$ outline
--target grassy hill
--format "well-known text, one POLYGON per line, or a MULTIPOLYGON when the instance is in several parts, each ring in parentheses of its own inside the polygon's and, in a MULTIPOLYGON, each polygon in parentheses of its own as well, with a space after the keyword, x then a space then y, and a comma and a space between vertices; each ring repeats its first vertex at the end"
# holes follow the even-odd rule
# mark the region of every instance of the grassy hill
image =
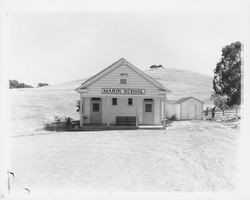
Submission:
MULTIPOLYGON (((193 96, 201 100, 203 100, 211 96, 212 90, 212 77, 194 72, 186 70, 181 70, 173 68, 168 68, 166 69, 154 69, 146 70, 145 72, 152 77, 163 84, 165 87, 171 91, 171 93, 167 95, 169 100, 170 99, 176 99, 189 96, 193 96)), ((76 80, 68 82, 67 82, 54 86, 55 88, 68 89, 74 89, 77 87, 86 80, 86 78, 84 79, 76 80)))
MULTIPOLYGON (((38 88, 26 88, 9 90, 11 102, 11 134, 14 135, 34 134, 41 131, 44 124, 53 120, 56 115, 68 116, 74 119, 78 119, 78 113, 76 113, 76 102, 79 98, 79 94, 74 89, 78 87, 83 82, 87 79, 84 79, 72 81, 56 85, 38 88)), ((208 76, 203 75, 189 71, 168 68, 166 69, 147 70, 146 73, 159 81, 167 88, 173 92, 168 95, 168 99, 177 99, 181 97, 193 96, 202 100, 209 97, 212 89, 212 78, 208 76)))
POLYGON ((182 70, 171 68, 166 68, 168 69, 163 69, 149 70, 145 71, 147 74, 154 78, 158 81, 162 83, 165 87, 171 91, 171 93, 167 95, 168 99, 176 99, 184 97, 193 96, 201 100, 203 100, 206 98, 210 97, 210 96, 212 92, 212 77, 211 77, 190 71, 186 70, 182 70))

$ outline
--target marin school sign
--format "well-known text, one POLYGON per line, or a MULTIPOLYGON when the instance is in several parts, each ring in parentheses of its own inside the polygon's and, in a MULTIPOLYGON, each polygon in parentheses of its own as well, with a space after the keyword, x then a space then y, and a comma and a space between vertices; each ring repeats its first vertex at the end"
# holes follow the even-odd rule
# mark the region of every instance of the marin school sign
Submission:
POLYGON ((145 95, 145 89, 128 88, 127 88, 102 88, 102 94, 113 94, 128 95, 145 95))

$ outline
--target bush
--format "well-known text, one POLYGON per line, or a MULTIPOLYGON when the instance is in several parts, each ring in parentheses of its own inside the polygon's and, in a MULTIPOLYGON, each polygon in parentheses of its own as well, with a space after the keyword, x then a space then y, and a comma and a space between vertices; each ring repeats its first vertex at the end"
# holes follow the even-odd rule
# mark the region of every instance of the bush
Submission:
POLYGON ((79 99, 76 103, 76 112, 79 112, 80 110, 80 101, 79 99))
POLYGON ((74 127, 72 123, 73 119, 69 117, 61 116, 55 116, 54 119, 54 121, 50 123, 46 123, 44 127, 45 130, 52 131, 65 131, 72 130, 74 127))
POLYGON ((175 121, 176 121, 176 114, 175 114, 169 118, 168 119, 168 120, 175 121))
POLYGON ((50 85, 47 83, 38 83, 37 87, 41 87, 48 86, 50 85))
POLYGON ((57 123, 61 122, 66 123, 71 123, 72 119, 73 118, 62 116, 58 116, 58 115, 54 117, 54 121, 57 123))
POLYGON ((71 125, 72 119, 73 118, 67 117, 66 119, 66 123, 65 121, 66 125, 71 125))
POLYGON ((150 69, 156 69, 163 68, 163 69, 165 68, 161 65, 154 65, 150 66, 150 69))
POLYGON ((9 87, 10 89, 17 88, 34 88, 30 85, 24 84, 25 83, 20 83, 16 80, 9 80, 9 87))

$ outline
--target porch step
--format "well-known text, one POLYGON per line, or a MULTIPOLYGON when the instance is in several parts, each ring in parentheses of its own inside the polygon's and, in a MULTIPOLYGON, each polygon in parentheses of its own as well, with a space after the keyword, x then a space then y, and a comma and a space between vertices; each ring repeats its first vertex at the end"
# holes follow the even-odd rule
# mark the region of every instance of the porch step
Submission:
POLYGON ((114 126, 109 126, 109 127, 104 125, 104 126, 94 126, 86 125, 88 126, 83 125, 85 126, 79 128, 79 130, 86 131, 96 131, 111 130, 135 130, 139 128, 135 126, 118 126, 120 125, 114 126))
POLYGON ((155 130, 160 129, 158 130, 162 129, 166 129, 161 125, 139 125, 138 128, 140 129, 155 130))

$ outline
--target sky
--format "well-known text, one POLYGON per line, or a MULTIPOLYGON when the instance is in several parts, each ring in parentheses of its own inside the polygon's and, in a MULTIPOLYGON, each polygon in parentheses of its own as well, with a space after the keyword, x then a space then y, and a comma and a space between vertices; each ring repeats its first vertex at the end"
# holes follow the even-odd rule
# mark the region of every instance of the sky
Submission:
POLYGON ((72 9, 72 7, 60 9, 48 9, 48 6, 41 10, 37 10, 36 7, 21 10, 15 9, 8 11, 9 49, 10 56, 9 67, 9 79, 13 79, 30 84, 35 85, 39 82, 45 82, 52 84, 86 78, 93 75, 123 57, 142 70, 148 69, 152 64, 162 65, 166 68, 174 68, 188 70, 212 76, 215 67, 221 56, 221 48, 236 41, 241 41, 242 37, 241 8, 229 1, 219 4, 215 2, 203 4, 193 0, 188 3, 182 1, 164 1, 172 4, 158 3, 153 4, 140 4, 132 6, 129 4, 115 4, 114 8, 95 3, 84 9, 72 9), (135 9, 140 5, 139 9, 135 9))

